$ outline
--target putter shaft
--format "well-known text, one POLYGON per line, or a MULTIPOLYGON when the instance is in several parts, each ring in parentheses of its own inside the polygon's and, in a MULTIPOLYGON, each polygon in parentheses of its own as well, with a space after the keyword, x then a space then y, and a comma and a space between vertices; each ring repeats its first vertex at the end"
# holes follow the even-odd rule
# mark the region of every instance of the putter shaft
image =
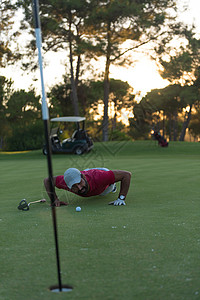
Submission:
POLYGON ((28 203, 28 207, 30 204, 38 203, 42 202, 42 203, 46 202, 46 199, 39 199, 41 200, 33 201, 28 203))

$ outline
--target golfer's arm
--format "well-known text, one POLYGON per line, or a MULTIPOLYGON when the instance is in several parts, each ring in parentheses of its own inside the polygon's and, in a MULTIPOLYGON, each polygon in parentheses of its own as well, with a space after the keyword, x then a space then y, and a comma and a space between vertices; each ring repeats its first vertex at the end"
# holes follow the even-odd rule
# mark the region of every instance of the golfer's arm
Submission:
MULTIPOLYGON (((45 178, 44 181, 44 185, 47 193, 51 201, 51 190, 50 185, 49 178, 45 178)), ((55 201, 59 201, 59 200, 54 190, 54 197, 55 201)), ((56 176, 53 177, 53 183, 55 187, 56 181, 56 176)))
POLYGON ((131 178, 131 174, 132 176, 131 172, 127 171, 115 170, 113 171, 115 178, 115 182, 119 182, 119 181, 121 182, 119 195, 124 195, 126 197, 127 194, 129 189, 131 178))

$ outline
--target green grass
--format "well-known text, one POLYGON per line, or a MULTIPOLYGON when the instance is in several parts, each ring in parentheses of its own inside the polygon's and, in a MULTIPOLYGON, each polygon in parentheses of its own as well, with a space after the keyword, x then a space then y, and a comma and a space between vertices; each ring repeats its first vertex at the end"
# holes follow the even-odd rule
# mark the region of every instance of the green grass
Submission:
POLYGON ((169 148, 160 148, 154 142, 146 141, 140 142, 112 142, 95 144, 95 148, 91 153, 82 156, 64 155, 53 155, 53 169, 54 175, 63 174, 68 167, 86 168, 103 166, 112 169, 124 169, 132 172, 132 181, 127 199, 127 206, 121 207, 108 206, 107 203, 115 199, 118 194, 113 194, 103 198, 95 197, 84 199, 63 191, 57 191, 61 200, 69 201, 69 206, 56 209, 57 217, 61 265, 63 283, 74 286, 73 292, 55 294, 47 290, 49 286, 57 283, 56 261, 50 204, 38 204, 31 206, 29 212, 23 212, 16 209, 21 199, 25 198, 29 201, 37 200, 46 196, 43 185, 43 178, 47 176, 47 165, 46 158, 39 151, 17 154, 0 154, 1 173, 0 177, 1 189, 0 231, 1 237, 0 249, 1 265, 1 271, 0 300, 76 299, 145 300, 187 300, 200 299, 200 224, 199 220, 200 204, 199 188, 200 176, 200 143, 170 143, 169 148), (74 210, 77 205, 82 206, 82 210, 79 214, 74 210))

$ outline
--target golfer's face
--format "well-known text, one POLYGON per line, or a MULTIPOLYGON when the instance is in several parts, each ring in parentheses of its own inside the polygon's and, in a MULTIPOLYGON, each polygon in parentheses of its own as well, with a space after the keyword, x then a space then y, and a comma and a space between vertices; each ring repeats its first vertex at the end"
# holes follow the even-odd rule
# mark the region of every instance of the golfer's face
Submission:
POLYGON ((71 191, 77 194, 82 195, 87 194, 88 190, 88 185, 87 181, 83 178, 82 177, 80 183, 74 184, 71 189, 71 191))

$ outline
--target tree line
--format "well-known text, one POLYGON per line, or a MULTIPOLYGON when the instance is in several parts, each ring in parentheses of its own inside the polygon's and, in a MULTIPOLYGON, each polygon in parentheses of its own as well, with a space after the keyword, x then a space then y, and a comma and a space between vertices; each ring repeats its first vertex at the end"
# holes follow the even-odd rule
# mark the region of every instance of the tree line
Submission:
MULTIPOLYGON (((178 140, 183 141, 186 133, 186 128, 189 128, 190 134, 194 137, 200 136, 199 115, 200 117, 199 96, 199 87, 195 86, 189 86, 187 87, 176 84, 168 86, 162 89, 156 89, 151 91, 138 103, 135 99, 132 87, 126 82, 120 80, 110 79, 110 84, 109 105, 110 109, 109 120, 109 140, 125 140, 150 139, 151 130, 155 130, 160 132, 170 140, 176 141, 178 140), (117 120, 122 116, 124 108, 132 111, 135 117, 129 119, 129 126, 117 120), (192 108, 196 110, 192 113, 192 108)), ((27 91, 21 90, 16 91, 12 88, 13 82, 0 75, 0 149, 9 150, 9 151, 37 149, 42 148, 44 139, 43 134, 43 123, 41 117, 41 101, 40 96, 37 96, 34 90, 27 91)), ((103 80, 99 81, 88 81, 79 85, 78 92, 79 101, 81 115, 87 116, 87 128, 90 134, 95 141, 102 141, 102 126, 103 120, 99 110, 103 105, 103 80)), ((48 94, 50 116, 53 117, 70 115, 72 109, 72 105, 70 97, 71 93, 71 85, 67 76, 62 84, 58 84, 52 87, 48 94)), ((71 135, 70 128, 68 125, 68 134, 71 135)))
MULTIPOLYGON (((103 117, 101 122, 96 122, 98 134, 103 141, 110 140, 117 123, 117 115, 119 108, 123 106, 133 108, 134 119, 132 120, 130 129, 118 130, 134 138, 147 137, 147 128, 154 126, 161 128, 161 119, 163 134, 168 134, 169 138, 176 140, 179 132, 178 117, 185 108, 185 117, 181 116, 183 125, 181 131, 181 140, 184 139, 185 130, 188 126, 193 110, 198 116, 199 48, 199 40, 196 38, 194 28, 189 28, 181 22, 177 22, 175 13, 176 9, 176 2, 167 0, 155 1, 142 1, 132 0, 128 1, 114 0, 103 1, 93 0, 88 1, 70 0, 63 1, 59 0, 40 0, 40 12, 42 28, 43 52, 54 51, 62 51, 65 55, 68 72, 65 76, 62 84, 55 85, 48 94, 49 99, 51 116, 61 114, 90 116, 91 109, 97 112, 98 101, 102 101, 103 109, 103 117), (115 81, 110 79, 110 68, 112 64, 127 66, 134 62, 134 52, 148 45, 150 55, 162 66, 162 76, 170 81, 171 85, 163 91, 156 90, 149 93, 139 103, 135 102, 133 92, 130 92, 130 87, 123 87, 120 95, 120 85, 125 83, 115 81), (97 60, 104 57, 105 66, 103 76, 96 76, 91 66, 91 60, 97 60), (114 120, 110 120, 109 113, 109 102, 113 102, 116 110, 114 120), (86 81, 83 74, 90 69, 91 78, 86 81), (155 123, 156 116, 159 116, 159 121, 155 123), (128 46, 122 47, 126 41, 128 46), (169 113, 169 107, 174 111, 169 113), (176 39, 176 46, 172 43, 176 39)), ((32 4, 30 0, 23 1, 19 0, 14 1, 1 0, 1 26, 0 63, 4 68, 8 64, 21 60, 23 69, 34 71, 37 65, 37 61, 34 32, 34 23, 32 11, 32 4), (21 23, 21 27, 10 35, 5 33, 11 32, 13 17, 20 10, 24 14, 21 23), (27 39, 27 43, 23 49, 17 43, 19 35, 25 32, 32 38, 27 39), (17 45, 13 52, 12 41, 17 45)), ((40 108, 34 103, 23 108, 27 116, 34 107, 33 114, 39 120, 40 108)), ((3 110, 8 108, 8 100, 4 94, 2 100, 3 110)), ((22 91, 14 92, 14 97, 18 93, 26 93, 22 91)), ((20 98, 15 105, 21 105, 20 98)))
MULTIPOLYGON (((0 149, 10 150, 21 150, 40 149, 43 145, 43 126, 41 108, 41 101, 40 96, 37 96, 35 90, 26 91, 22 90, 15 91, 13 88, 13 82, 0 75, 0 149)), ((101 141, 102 121, 102 117, 99 110, 103 105, 102 94, 103 81, 88 81, 81 84, 77 90, 78 95, 80 100, 79 105, 81 114, 87 117, 87 128, 94 140, 101 141), (95 116, 98 119, 95 121, 95 116)), ((127 134, 127 130, 126 126, 117 120, 124 108, 130 108, 133 96, 132 89, 128 83, 118 80, 110 79, 110 98, 109 105, 112 109, 110 118, 112 121, 109 126, 109 140, 119 140, 130 139, 127 134)), ((59 116, 64 116, 71 115, 72 107, 71 98, 71 85, 67 76, 62 84, 57 84, 51 88, 47 95, 49 103, 49 109, 51 118, 59 116)), ((74 129, 69 126, 69 130, 68 134, 70 135, 74 129)))
POLYGON ((149 137, 150 129, 159 132, 170 141, 184 141, 187 128, 191 136, 195 139, 200 135, 200 118, 199 120, 200 112, 200 99, 199 86, 195 84, 191 86, 182 86, 179 84, 173 84, 175 85, 170 85, 162 89, 155 89, 148 93, 140 102, 135 104, 133 108, 134 118, 130 120, 130 135, 136 139, 141 138, 148 139, 149 137))

